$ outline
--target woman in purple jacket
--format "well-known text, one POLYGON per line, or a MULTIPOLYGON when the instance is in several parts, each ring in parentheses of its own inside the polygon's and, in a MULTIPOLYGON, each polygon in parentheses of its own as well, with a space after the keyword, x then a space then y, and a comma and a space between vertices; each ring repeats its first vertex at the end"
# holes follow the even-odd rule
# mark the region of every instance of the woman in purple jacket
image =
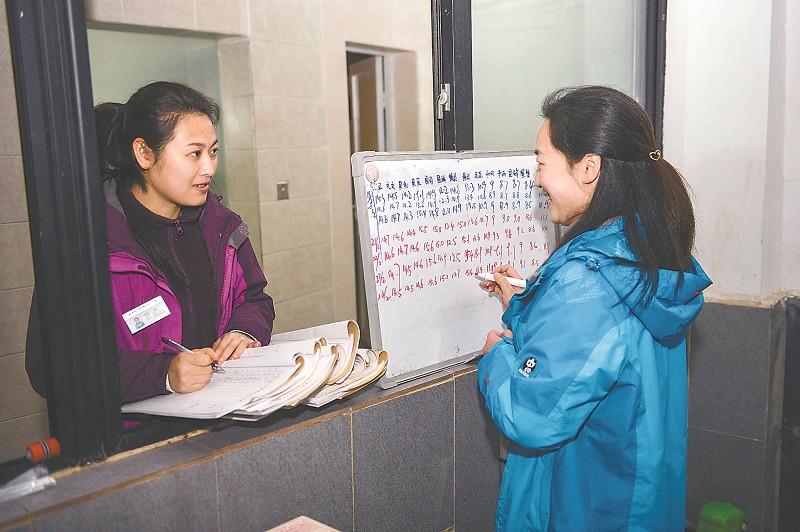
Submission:
MULTIPOLYGON (((103 181, 108 239, 108 256, 117 345, 122 404, 172 392, 186 393, 202 389, 212 376, 211 363, 223 364, 225 360, 238 358, 246 348, 269 344, 274 316, 272 298, 263 292, 267 283, 248 238, 249 230, 239 216, 222 205, 209 188, 218 164, 218 141, 215 131, 220 109, 214 101, 186 85, 158 81, 140 88, 125 104, 105 103, 95 108, 103 181), (161 338, 169 338, 193 350, 181 353, 165 345, 161 338)), ((34 297, 28 331, 26 367, 34 389, 44 397, 45 393, 38 314, 34 297)))

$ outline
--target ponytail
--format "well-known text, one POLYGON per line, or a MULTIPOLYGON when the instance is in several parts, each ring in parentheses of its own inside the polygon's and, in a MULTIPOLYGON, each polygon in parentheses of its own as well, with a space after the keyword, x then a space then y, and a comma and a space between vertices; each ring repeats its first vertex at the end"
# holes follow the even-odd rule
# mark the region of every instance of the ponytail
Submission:
POLYGON ((125 143, 124 118, 126 106, 120 103, 106 102, 95 106, 95 118, 100 160, 101 175, 103 179, 113 178, 117 181, 119 188, 130 189, 134 183, 144 188, 145 184, 143 174, 132 152, 131 143, 125 143))
POLYGON ((606 87, 589 86, 559 90, 549 95, 542 104, 542 115, 550 121, 551 142, 573 165, 587 154, 599 154, 602 160, 600 173, 593 197, 586 211, 566 232, 557 245, 557 249, 582 233, 598 228, 613 218, 623 217, 625 234, 634 257, 633 261, 620 260, 635 265, 642 270, 644 286, 643 299, 648 300, 653 297, 658 283, 659 268, 685 272, 692 267, 691 253, 695 235, 695 219, 687 185, 679 172, 663 158, 655 145, 653 125, 648 115, 636 101, 619 91, 606 87))

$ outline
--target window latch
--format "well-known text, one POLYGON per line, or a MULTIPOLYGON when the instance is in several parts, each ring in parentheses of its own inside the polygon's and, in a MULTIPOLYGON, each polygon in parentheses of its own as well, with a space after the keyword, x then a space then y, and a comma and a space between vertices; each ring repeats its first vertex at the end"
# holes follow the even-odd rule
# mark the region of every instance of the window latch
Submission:
POLYGON ((444 116, 444 112, 450 112, 450 83, 440 85, 440 92, 437 99, 437 120, 442 120, 444 116))

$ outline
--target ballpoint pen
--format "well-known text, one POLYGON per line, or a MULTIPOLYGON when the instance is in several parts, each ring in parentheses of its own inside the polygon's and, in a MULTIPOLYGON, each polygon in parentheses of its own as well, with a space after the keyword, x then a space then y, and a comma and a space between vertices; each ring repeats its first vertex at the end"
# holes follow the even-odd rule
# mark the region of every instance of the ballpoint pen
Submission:
MULTIPOLYGON (((162 341, 166 344, 180 351, 185 352, 193 353, 193 351, 170 339, 162 336, 162 341)), ((211 364, 212 370, 216 372, 224 372, 225 370, 219 366, 216 362, 212 361, 211 364)))

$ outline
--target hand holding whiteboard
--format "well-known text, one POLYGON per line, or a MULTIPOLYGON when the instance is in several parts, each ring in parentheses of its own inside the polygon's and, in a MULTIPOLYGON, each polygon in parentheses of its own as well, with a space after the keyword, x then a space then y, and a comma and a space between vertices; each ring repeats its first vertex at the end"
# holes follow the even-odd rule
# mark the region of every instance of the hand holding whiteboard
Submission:
POLYGON ((543 194, 534 184, 535 158, 533 152, 431 152, 387 153, 361 152, 353 155, 352 164, 360 241, 372 348, 388 351, 389 365, 382 383, 387 386, 473 358, 480 353, 487 330, 501 327, 502 308, 497 300, 476 289, 474 276, 509 263, 524 277, 529 277, 546 259, 555 240, 554 226, 550 221, 543 194))

